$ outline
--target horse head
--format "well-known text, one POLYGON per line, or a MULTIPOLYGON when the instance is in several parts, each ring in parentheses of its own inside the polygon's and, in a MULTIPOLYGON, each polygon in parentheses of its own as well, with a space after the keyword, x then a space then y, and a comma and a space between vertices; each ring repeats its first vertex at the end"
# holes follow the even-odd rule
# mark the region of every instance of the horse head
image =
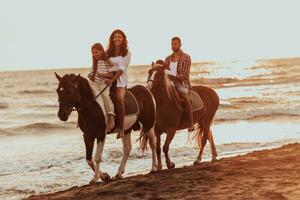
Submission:
POLYGON ((167 94, 170 99, 171 99, 170 91, 171 87, 171 82, 168 76, 169 75, 165 73, 165 70, 167 70, 170 68, 167 66, 165 66, 164 61, 160 60, 157 60, 154 64, 154 61, 151 66, 151 68, 148 72, 148 76, 147 83, 146 87, 153 92, 157 91, 161 89, 166 89, 167 94))
POLYGON ((71 74, 67 74, 62 77, 60 76, 55 72, 55 75, 59 82, 57 89, 58 98, 59 106, 58 116, 60 120, 65 121, 67 121, 69 116, 71 113, 76 104, 80 101, 80 95, 78 89, 80 74, 76 76, 77 75, 71 74))
POLYGON ((157 60, 155 63, 153 62, 152 61, 151 68, 148 72, 147 86, 146 87, 151 90, 153 88, 158 88, 164 85, 165 74, 164 70, 168 68, 166 66, 165 68, 164 62, 161 60, 157 60))

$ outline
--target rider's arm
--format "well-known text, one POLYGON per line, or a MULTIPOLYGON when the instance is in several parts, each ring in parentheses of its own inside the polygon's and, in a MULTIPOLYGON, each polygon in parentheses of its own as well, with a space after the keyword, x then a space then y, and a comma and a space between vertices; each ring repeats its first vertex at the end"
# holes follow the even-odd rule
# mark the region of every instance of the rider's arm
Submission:
POLYGON ((131 59, 131 55, 129 51, 126 56, 122 57, 119 64, 119 68, 118 66, 119 70, 121 70, 122 72, 126 71, 126 70, 129 65, 131 59))
POLYGON ((113 76, 110 80, 112 83, 116 81, 121 75, 123 72, 122 70, 118 70, 113 76))
POLYGON ((111 72, 107 73, 96 73, 96 76, 100 78, 108 78, 109 79, 113 77, 113 73, 111 72))
POLYGON ((178 66, 177 71, 177 77, 176 75, 175 80, 180 81, 184 81, 185 79, 189 74, 190 69, 191 65, 191 59, 189 55, 186 55, 186 58, 181 62, 180 63, 178 66))
POLYGON ((117 80, 121 75, 125 70, 126 72, 126 70, 129 65, 131 59, 131 55, 129 51, 126 56, 122 58, 119 64, 118 69, 118 70, 115 74, 111 79, 110 81, 113 82, 117 80))

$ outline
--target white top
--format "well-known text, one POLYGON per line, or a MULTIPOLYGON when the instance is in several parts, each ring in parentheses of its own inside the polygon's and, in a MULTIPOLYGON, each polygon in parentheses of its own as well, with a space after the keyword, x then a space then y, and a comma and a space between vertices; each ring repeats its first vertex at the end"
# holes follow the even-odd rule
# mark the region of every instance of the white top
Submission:
MULTIPOLYGON (((97 68, 96 72, 99 73, 103 74, 111 72, 112 68, 109 66, 107 62, 103 60, 99 60, 97 63, 97 68)), ((96 73, 95 77, 95 81, 100 80, 104 80, 106 79, 102 77, 98 77, 96 73)))
POLYGON ((123 73, 120 76, 117 80, 117 87, 126 87, 128 82, 127 73, 127 69, 130 63, 131 58, 131 54, 129 51, 126 56, 122 57, 122 56, 111 57, 110 59, 113 65, 113 69, 111 70, 115 71, 122 70, 123 73))
POLYGON ((170 67, 170 70, 166 69, 165 72, 170 75, 177 76, 177 68, 178 62, 170 62, 169 69, 170 67))

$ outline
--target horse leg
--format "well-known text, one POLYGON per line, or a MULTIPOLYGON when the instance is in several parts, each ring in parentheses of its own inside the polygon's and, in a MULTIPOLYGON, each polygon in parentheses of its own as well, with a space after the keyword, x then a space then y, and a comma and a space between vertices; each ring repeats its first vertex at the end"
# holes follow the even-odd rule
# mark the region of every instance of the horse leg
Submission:
POLYGON ((171 161, 168 154, 169 148, 169 146, 171 142, 175 135, 176 131, 175 129, 171 129, 167 131, 167 136, 163 147, 163 151, 165 155, 166 162, 168 169, 170 169, 175 168, 175 164, 172 162, 171 161))
POLYGON ((110 176, 106 173, 101 172, 100 169, 100 163, 102 160, 102 154, 105 141, 105 138, 103 141, 99 140, 97 140, 97 145, 95 157, 94 159, 96 164, 95 167, 95 173, 93 178, 90 182, 90 184, 95 183, 96 183, 99 178, 101 178, 101 180, 105 182, 106 181, 110 180, 110 176))
POLYGON ((201 145, 198 156, 195 162, 194 161, 194 165, 199 164, 201 163, 203 151, 207 141, 210 130, 210 123, 205 123, 204 121, 203 126, 204 126, 203 129, 203 134, 201 140, 201 145))
POLYGON ((157 140, 156 145, 156 150, 157 158, 158 166, 158 170, 161 170, 162 168, 161 152, 161 137, 160 139, 161 135, 161 132, 155 131, 156 137, 156 142, 157 140))
POLYGON ((157 143, 156 138, 153 128, 151 128, 147 133, 148 139, 149 137, 149 142, 152 152, 152 165, 151 172, 155 172, 158 171, 158 162, 156 148, 157 150, 156 141, 157 143))
POLYGON ((126 163, 130 154, 131 148, 132 150, 131 139, 131 129, 129 133, 125 133, 125 135, 122 139, 123 145, 123 157, 120 165, 118 171, 117 175, 114 177, 118 179, 122 178, 122 176, 125 171, 125 169, 126 163))
POLYGON ((212 133, 213 132, 209 131, 208 139, 210 144, 210 146, 212 157, 211 162, 213 162, 217 160, 217 152, 213 137, 212 133))
POLYGON ((92 155, 93 149, 95 138, 91 138, 86 136, 84 136, 84 140, 86 149, 86 161, 87 163, 94 172, 95 172, 95 165, 93 160, 92 159, 92 155))

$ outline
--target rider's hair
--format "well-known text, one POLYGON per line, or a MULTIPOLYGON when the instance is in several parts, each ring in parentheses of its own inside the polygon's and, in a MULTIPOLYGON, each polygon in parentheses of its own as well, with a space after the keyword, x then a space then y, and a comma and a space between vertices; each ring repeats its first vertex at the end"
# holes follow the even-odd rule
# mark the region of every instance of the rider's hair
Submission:
POLYGON ((116 33, 118 33, 122 35, 123 39, 123 43, 121 44, 120 55, 116 55, 119 56, 125 57, 127 55, 128 51, 127 38, 125 34, 122 30, 118 29, 117 29, 113 31, 110 36, 109 41, 109 45, 106 52, 107 52, 107 54, 108 58, 116 56, 114 55, 115 47, 113 39, 115 38, 113 38, 116 33))
MULTIPOLYGON (((91 50, 96 49, 103 52, 101 57, 100 60, 108 61, 106 60, 108 60, 107 55, 103 47, 100 43, 96 43, 92 45, 91 50)), ((93 72, 95 73, 97 69, 97 63, 98 61, 94 56, 92 57, 93 61, 93 72)))
POLYGON ((174 37, 170 40, 175 41, 177 41, 175 40, 179 41, 180 45, 181 43, 181 39, 177 36, 174 37))

